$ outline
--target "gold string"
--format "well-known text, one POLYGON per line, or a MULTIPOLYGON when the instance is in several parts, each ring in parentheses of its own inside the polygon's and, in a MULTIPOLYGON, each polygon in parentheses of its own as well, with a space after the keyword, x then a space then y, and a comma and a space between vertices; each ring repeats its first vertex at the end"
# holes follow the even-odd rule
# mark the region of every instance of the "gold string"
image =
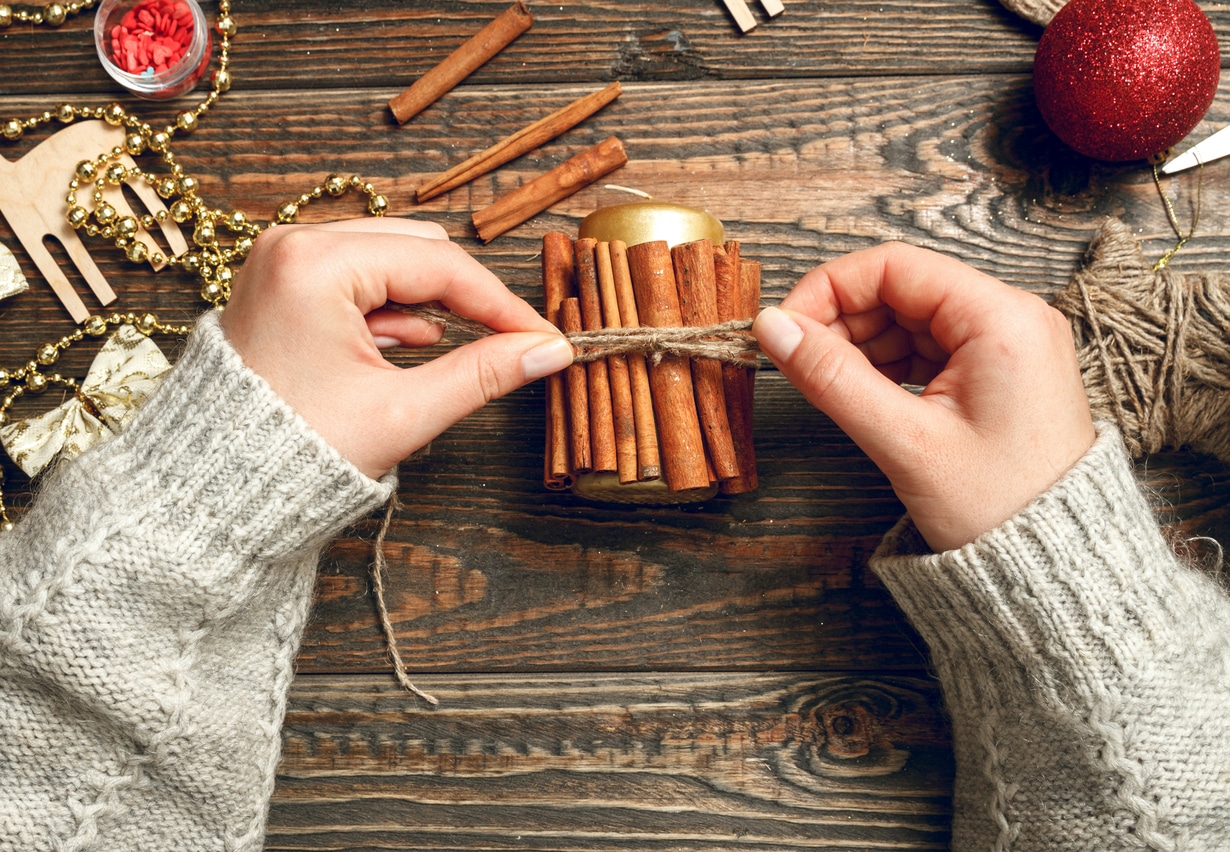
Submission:
POLYGON ((1198 163, 1199 171, 1194 211, 1190 230, 1184 235, 1178 222, 1176 213, 1170 200, 1166 194, 1162 185, 1157 159, 1152 162, 1152 173, 1155 185, 1163 202, 1169 222, 1178 238, 1177 244, 1163 255, 1152 267, 1155 272, 1166 267, 1170 261, 1194 236, 1199 222, 1201 211, 1203 172, 1203 163, 1198 163))

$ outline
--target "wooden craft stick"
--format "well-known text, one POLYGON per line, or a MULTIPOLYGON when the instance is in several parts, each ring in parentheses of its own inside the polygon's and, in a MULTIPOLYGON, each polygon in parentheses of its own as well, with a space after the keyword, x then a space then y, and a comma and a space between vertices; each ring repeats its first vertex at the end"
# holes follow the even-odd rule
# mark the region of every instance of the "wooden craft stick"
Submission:
MULTIPOLYGON (((631 354, 626 357, 628 365, 633 404, 637 451, 638 481, 653 481, 661 478, 661 466, 656 421, 653 411, 653 402, 646 360, 643 355, 631 354)), ((610 241, 609 248, 612 264, 612 275, 615 288, 621 326, 625 328, 640 328, 640 322, 628 262, 626 244, 621 241, 610 241)))
MULTIPOLYGON (((589 431, 589 405, 587 385, 587 371, 584 364, 573 363, 566 370, 566 391, 568 406, 572 469, 574 476, 592 471, 591 446, 589 431)), ((582 331, 582 320, 579 300, 575 297, 568 297, 561 302, 560 315, 560 327, 566 334, 582 331)))
MULTIPOLYGON (((708 487, 710 483, 705 457, 705 449, 695 402, 689 360, 675 356, 666 356, 650 367, 650 379, 661 447, 663 467, 669 491, 680 491, 708 487)), ((666 241, 655 241, 628 247, 627 254, 640 319, 644 326, 677 328, 683 324, 670 250, 666 241)))
POLYGON ((533 19, 524 3, 519 0, 491 22, 413 84, 387 103, 399 124, 403 124, 434 102, 493 57, 531 26, 533 19))
MULTIPOLYGON (((756 366, 755 358, 751 357, 747 367, 726 363, 722 365, 723 388, 727 405, 727 414, 740 472, 738 477, 720 482, 721 491, 725 494, 749 493, 759 487, 753 436, 753 407, 756 366)), ((746 291, 742 283, 740 247, 738 242, 728 241, 723 248, 715 249, 715 276, 719 322, 754 317, 759 308, 759 288, 757 279, 753 293, 750 279, 746 291)))
POLYGON ((762 6, 767 14, 771 17, 776 17, 784 12, 784 6, 781 0, 760 0, 762 6))
MULTIPOLYGON (((544 485, 550 490, 561 490, 571 487, 574 481, 571 471, 564 379, 564 373, 560 372, 547 377, 545 386, 547 409, 546 442, 544 453, 544 485)), ((565 234, 554 232, 543 236, 542 268, 544 292, 544 315, 553 324, 560 328, 560 304, 573 293, 573 253, 572 240, 565 234)))
MULTIPOLYGON (((740 472, 727 414, 727 405, 723 388, 721 363, 715 359, 695 358, 690 361, 699 418, 713 470, 718 481, 735 478, 740 472)), ((714 249, 712 242, 707 238, 676 246, 671 250, 683 325, 698 327, 715 325, 718 321, 716 293, 714 249)))
MULTIPOLYGON (((586 363, 589 406, 589 422, 593 472, 613 472, 617 470, 616 439, 607 359, 597 359, 586 363)), ((574 265, 583 331, 599 331, 603 326, 601 299, 597 277, 595 252, 597 243, 593 238, 581 238, 574 243, 574 265)))
POLYGON ((505 138, 489 148, 428 181, 417 189, 416 196, 420 204, 479 177, 559 136, 598 111, 619 96, 622 90, 620 82, 614 82, 601 91, 589 94, 561 109, 505 138))
MULTIPOLYGON (((628 362, 624 355, 615 355, 607 357, 614 424, 618 474, 621 485, 638 481, 638 462, 635 418, 628 362)), ((598 242, 595 255, 599 288, 602 304, 603 327, 613 329, 622 328, 609 242, 598 242)))
POLYGON ((484 242, 488 242, 623 165, 627 162, 627 155, 619 139, 612 136, 508 194, 491 205, 473 214, 472 219, 479 236, 484 242))
POLYGON ((741 32, 745 33, 754 28, 757 24, 756 20, 745 0, 723 0, 725 7, 735 20, 736 25, 740 28, 741 32))

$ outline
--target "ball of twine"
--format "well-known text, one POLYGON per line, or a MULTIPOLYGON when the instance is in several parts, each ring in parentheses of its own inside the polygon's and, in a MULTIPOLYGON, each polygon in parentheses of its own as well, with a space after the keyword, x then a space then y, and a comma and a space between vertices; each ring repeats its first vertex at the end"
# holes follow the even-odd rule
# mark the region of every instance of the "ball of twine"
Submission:
POLYGON ((1154 271, 1127 227, 1120 220, 1108 219, 1091 242, 1084 266, 1053 302, 1071 321, 1082 374, 1094 417, 1117 423, 1132 454, 1137 457, 1166 449, 1189 448, 1230 463, 1230 275, 1179 274, 1168 267, 1154 271))

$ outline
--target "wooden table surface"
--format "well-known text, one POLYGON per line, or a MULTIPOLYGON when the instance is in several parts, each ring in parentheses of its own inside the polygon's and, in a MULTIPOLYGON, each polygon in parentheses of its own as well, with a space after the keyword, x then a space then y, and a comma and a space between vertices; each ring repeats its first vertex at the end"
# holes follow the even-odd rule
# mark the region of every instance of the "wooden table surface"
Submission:
MULTIPOLYGON (((269 821, 268 849, 936 850, 947 846, 952 758, 943 707, 922 646, 865 563, 901 510, 884 478, 844 436, 768 367, 758 378, 756 431, 762 487, 754 494, 682 507, 604 507, 542 490, 542 385, 527 387, 462 422, 401 471, 401 509, 389 530, 387 595, 398 640, 416 682, 442 701, 432 710, 393 682, 368 582, 377 517, 360 524, 326 552, 285 725, 285 751, 269 821)), ((507 6, 507 0, 234 2, 233 90, 174 148, 210 203, 267 222, 278 205, 336 172, 372 179, 398 215, 436 220, 527 300, 540 305, 539 242, 548 230, 574 231, 581 215, 627 197, 596 184, 486 246, 476 241, 468 216, 501 194, 613 133, 625 142, 631 162, 608 180, 714 212, 764 269, 764 303, 775 303, 815 263, 890 238, 947 252, 1020 287, 1045 294, 1066 283, 1103 218, 1122 217, 1155 258, 1175 242, 1147 167, 1096 163, 1067 151, 1044 127, 1033 103, 1029 68, 1040 31, 989 0, 787 2, 785 14, 742 36, 716 0, 530 3, 535 26, 463 85, 403 127, 393 122, 385 102, 507 6), (416 207, 415 185, 553 109, 618 78, 623 97, 564 137, 449 195, 416 207)), ((18 25, 0 32, 0 118, 38 113, 63 100, 95 105, 115 98, 160 125, 177 107, 121 97, 95 60, 87 14, 56 30, 18 25)), ((1181 532, 1230 539, 1230 475, 1212 459, 1174 452, 1141 465, 1181 532)), ((16 366, 73 325, 0 220, 0 241, 14 247, 32 283, 32 292, 0 303, 0 366, 16 366)), ((104 245, 93 246, 125 309, 187 319, 203 308, 187 275, 133 270, 104 245)), ((1230 245, 1230 186, 1220 165, 1205 171, 1201 232, 1175 263, 1182 270, 1222 270, 1230 245)), ((1181 219, 1189 217, 1197 183, 1191 175, 1164 184, 1181 219)), ((360 215, 354 198, 309 206, 306 222, 360 215)), ((1230 123, 1226 82, 1196 136, 1230 123)), ((16 512, 29 500, 27 481, 5 461, 16 512)), ((1220 36, 1230 31, 1230 11, 1204 3, 1220 36)), ((41 131, 0 149, 14 159, 47 134, 41 131)))

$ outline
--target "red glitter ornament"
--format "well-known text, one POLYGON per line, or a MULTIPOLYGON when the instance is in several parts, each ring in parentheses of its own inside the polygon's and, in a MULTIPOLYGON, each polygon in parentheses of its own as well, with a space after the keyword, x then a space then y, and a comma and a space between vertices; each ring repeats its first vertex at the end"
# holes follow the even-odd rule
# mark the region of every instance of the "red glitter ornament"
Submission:
POLYGON ((1217 39, 1208 19, 1192 0, 1071 0, 1054 17, 1042 35, 1035 58, 1033 76, 1035 95, 1043 119, 1061 140, 1080 153, 1102 160, 1119 162, 1143 159, 1163 152, 1185 137, 1203 117, 1216 94, 1220 73, 1220 55, 1217 39))

